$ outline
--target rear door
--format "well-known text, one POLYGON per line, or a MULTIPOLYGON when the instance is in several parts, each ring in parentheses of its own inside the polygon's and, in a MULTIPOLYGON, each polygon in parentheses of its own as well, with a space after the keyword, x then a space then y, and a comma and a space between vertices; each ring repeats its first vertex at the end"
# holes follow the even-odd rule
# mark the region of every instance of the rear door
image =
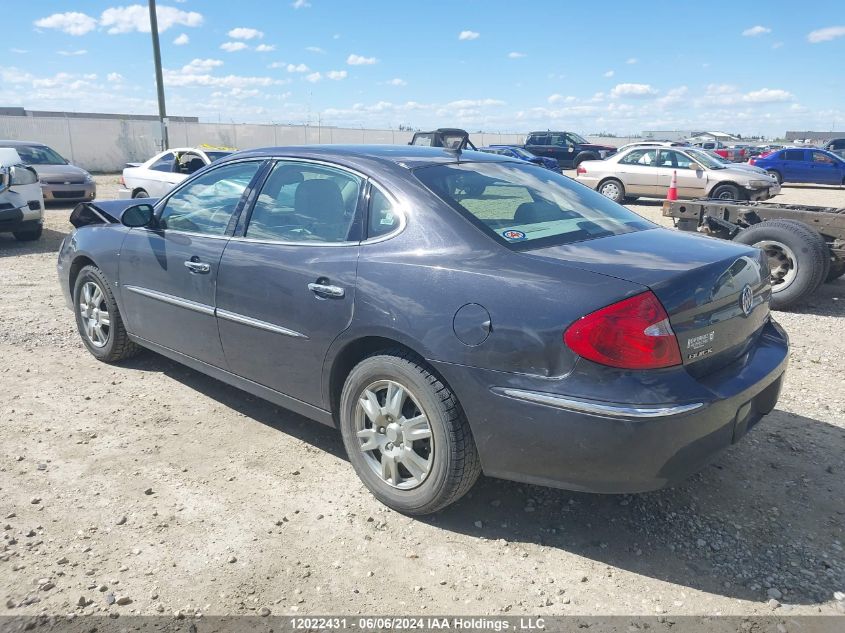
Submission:
POLYGON ((158 218, 156 228, 136 228, 128 232, 120 251, 119 272, 122 315, 130 332, 144 339, 218 367, 225 367, 215 316, 215 294, 219 262, 242 205, 243 195, 262 164, 261 159, 225 164, 194 179, 165 199, 157 210, 158 218))
POLYGON ((785 149, 780 152, 781 161, 783 172, 783 179, 792 182, 806 182, 810 175, 806 158, 806 151, 803 149, 785 149))
POLYGON ((632 150, 617 161, 618 168, 617 172, 624 186, 627 193, 634 195, 643 195, 650 196, 659 195, 657 159, 657 148, 642 148, 632 150))
POLYGON ((239 375, 315 406, 326 407, 321 398, 322 364, 330 344, 352 321, 358 258, 362 227, 364 179, 361 175, 327 164, 285 159, 275 164, 261 187, 248 216, 227 245, 221 261, 217 289, 217 319, 223 348, 230 370, 239 375))

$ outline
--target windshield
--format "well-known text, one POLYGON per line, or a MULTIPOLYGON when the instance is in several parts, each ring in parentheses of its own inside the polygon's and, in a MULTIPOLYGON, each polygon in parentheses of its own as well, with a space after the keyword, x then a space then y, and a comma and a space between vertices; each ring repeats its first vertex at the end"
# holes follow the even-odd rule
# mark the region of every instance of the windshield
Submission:
POLYGON ((501 243, 518 250, 576 242, 652 228, 656 225, 563 175, 526 163, 489 162, 436 165, 417 169, 413 173, 424 185, 451 207, 466 217, 483 231, 501 243))
POLYGON ((233 152, 225 151, 206 151, 205 153, 212 162, 216 161, 224 157, 228 156, 233 152))
POLYGON ((705 151, 690 149, 686 150, 689 155, 694 158, 706 167, 713 169, 724 169, 725 167, 722 161, 716 159, 711 156, 709 151, 705 151))
POLYGON ((68 162, 52 149, 46 146, 35 145, 29 146, 18 146, 15 148, 24 163, 34 165, 66 165, 68 162))
POLYGON ((511 147, 507 149, 509 149, 515 154, 519 157, 526 160, 531 160, 536 158, 536 156, 525 150, 520 148, 515 147, 511 147))
POLYGON ((576 143, 581 144, 589 144, 589 141, 588 141, 581 136, 575 133, 570 132, 569 135, 571 139, 572 140, 576 143))

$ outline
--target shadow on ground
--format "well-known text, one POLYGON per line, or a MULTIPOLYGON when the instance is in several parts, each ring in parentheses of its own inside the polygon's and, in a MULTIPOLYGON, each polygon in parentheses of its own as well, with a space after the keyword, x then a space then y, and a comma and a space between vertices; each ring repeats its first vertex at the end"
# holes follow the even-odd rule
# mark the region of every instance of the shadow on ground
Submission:
POLYGON ((58 253, 61 242, 68 233, 45 228, 40 239, 26 242, 16 240, 12 233, 0 233, 0 258, 45 253, 58 253))
MULTIPOLYGON (((617 496, 576 493, 483 478, 465 498, 435 516, 418 519, 447 531, 563 550, 607 565, 691 588, 731 597, 765 601, 769 587, 782 593, 784 603, 816 604, 830 600, 833 592, 845 588, 845 476, 845 429, 776 409, 738 444, 719 455, 712 465, 680 486, 648 494, 617 496)), ((139 371, 160 372, 257 421, 344 459, 345 453, 339 433, 153 353, 146 353, 126 364, 139 371)))

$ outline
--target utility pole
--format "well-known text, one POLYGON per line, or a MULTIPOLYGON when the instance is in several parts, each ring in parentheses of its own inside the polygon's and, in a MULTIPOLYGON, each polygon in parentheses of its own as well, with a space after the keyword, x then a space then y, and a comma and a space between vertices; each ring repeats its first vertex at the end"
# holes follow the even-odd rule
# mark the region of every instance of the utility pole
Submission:
POLYGON ((166 111, 163 78, 157 21, 156 4, 155 0, 149 0, 149 10, 156 80, 160 123, 161 124, 162 150, 167 149, 169 145, 167 124, 168 124, 166 111))

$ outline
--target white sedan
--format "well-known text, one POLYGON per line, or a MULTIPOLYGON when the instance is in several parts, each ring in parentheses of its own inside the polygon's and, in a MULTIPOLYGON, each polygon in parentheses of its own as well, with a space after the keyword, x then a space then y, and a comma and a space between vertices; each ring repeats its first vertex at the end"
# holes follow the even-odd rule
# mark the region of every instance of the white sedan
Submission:
POLYGON ((230 154, 233 150, 221 148, 208 149, 202 148, 174 148, 161 152, 142 164, 128 163, 121 178, 122 187, 117 194, 119 199, 138 198, 160 198, 194 172, 219 159, 230 154))

